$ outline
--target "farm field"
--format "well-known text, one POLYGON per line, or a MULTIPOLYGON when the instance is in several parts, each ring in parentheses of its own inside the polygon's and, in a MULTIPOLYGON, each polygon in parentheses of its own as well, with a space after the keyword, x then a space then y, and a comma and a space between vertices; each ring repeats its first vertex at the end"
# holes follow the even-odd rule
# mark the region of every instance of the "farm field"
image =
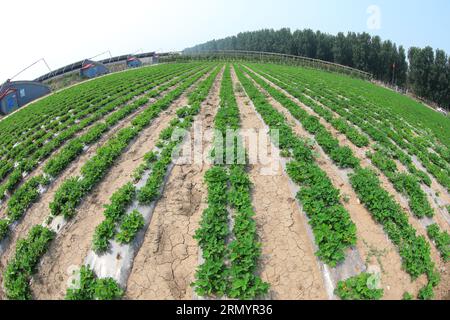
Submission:
POLYGON ((334 73, 284 65, 254 63, 188 62, 164 64, 113 74, 67 88, 36 102, 0 121, 0 299, 67 299, 71 300, 116 299, 291 299, 295 300, 360 299, 450 299, 450 119, 407 97, 365 81, 334 73))

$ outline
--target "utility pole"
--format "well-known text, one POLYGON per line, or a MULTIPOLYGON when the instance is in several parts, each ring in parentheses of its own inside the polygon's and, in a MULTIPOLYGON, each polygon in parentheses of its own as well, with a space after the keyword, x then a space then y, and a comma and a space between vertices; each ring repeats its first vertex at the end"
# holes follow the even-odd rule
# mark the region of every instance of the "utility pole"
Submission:
POLYGON ((110 61, 112 59, 112 55, 109 49, 108 51, 106 51, 96 55, 96 56, 89 58, 87 59, 92 60, 98 57, 107 53, 108 53, 110 57, 110 61))
POLYGON ((52 71, 51 69, 44 58, 41 58, 22 70, 18 73, 9 79, 12 80, 33 66, 42 61, 44 62, 46 66, 49 70, 50 72, 52 71))
POLYGON ((395 84, 395 74, 396 64, 395 61, 392 67, 393 69, 392 82, 393 87, 395 84))

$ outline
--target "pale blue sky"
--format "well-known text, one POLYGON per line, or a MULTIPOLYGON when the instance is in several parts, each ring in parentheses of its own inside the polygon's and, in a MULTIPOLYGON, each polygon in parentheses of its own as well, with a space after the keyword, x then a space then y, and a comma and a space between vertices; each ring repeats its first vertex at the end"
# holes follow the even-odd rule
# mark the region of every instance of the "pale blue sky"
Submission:
MULTIPOLYGON (((164 51, 181 50, 187 47, 216 38, 220 38, 241 32, 261 29, 289 27, 293 30, 309 28, 334 34, 340 31, 368 32, 393 41, 406 47, 428 45, 446 50, 450 55, 450 0, 412 0, 408 1, 394 0, 247 0, 130 0, 126 1, 104 0, 53 1, 49 0, 17 0, 2 3, 2 15, 0 26, 5 33, 0 54, 0 82, 11 76, 38 59, 44 57, 52 69, 110 50, 115 55, 130 53, 142 48, 145 51, 164 51), (367 10, 370 5, 377 5, 381 12, 381 28, 377 30, 369 29, 367 23, 369 16, 367 10)), ((42 63, 23 74, 18 78, 27 79, 34 78, 48 71, 42 63)))

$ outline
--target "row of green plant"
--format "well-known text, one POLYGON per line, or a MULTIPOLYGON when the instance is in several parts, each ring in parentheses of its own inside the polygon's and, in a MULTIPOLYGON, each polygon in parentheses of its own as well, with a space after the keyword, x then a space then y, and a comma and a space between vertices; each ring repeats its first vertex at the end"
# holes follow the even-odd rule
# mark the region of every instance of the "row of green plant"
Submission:
MULTIPOLYGON (((122 129, 103 146, 97 150, 96 155, 86 162, 81 169, 82 177, 77 176, 67 179, 56 192, 53 200, 50 204, 50 219, 55 216, 61 215, 68 219, 72 218, 76 213, 76 208, 82 200, 94 186, 98 184, 111 167, 116 159, 120 156, 134 138, 159 115, 161 111, 166 110, 174 100, 181 96, 183 92, 193 85, 207 72, 212 68, 209 64, 208 67, 193 77, 186 79, 175 89, 153 104, 132 120, 132 124, 126 128, 122 129)), ((29 289, 29 278, 30 274, 26 274, 22 282, 29 289)), ((5 290, 8 292, 15 289, 7 283, 5 283, 5 290)), ((45 248, 37 258, 38 259, 46 252, 45 248)), ((7 268, 12 263, 9 262, 7 268)), ((16 250, 20 250, 19 246, 16 250)))
MULTIPOLYGON (((53 177, 57 177, 67 166, 72 161, 82 152, 84 147, 89 145, 99 140, 103 134, 120 121, 140 108, 148 103, 150 98, 156 97, 178 83, 180 79, 173 79, 173 76, 169 75, 161 79, 155 79, 147 89, 154 89, 149 91, 144 95, 146 96, 137 99, 132 103, 121 108, 106 118, 104 122, 97 124, 93 127, 85 134, 76 139, 73 140, 54 157, 47 163, 43 170, 47 174, 53 177)), ((191 72, 184 72, 183 78, 188 77, 198 72, 198 68, 191 72)))
MULTIPOLYGON (((345 259, 346 250, 356 244, 356 228, 348 213, 340 202, 340 192, 332 184, 327 176, 315 163, 315 159, 310 145, 295 134, 290 126, 286 125, 286 120, 282 113, 278 112, 267 100, 265 96, 255 86, 250 79, 246 77, 240 67, 236 67, 236 73, 247 94, 251 99, 256 109, 271 130, 279 130, 279 145, 283 155, 294 158, 287 166, 287 171, 292 180, 300 186, 297 197, 302 204, 314 234, 315 241, 319 249, 316 254, 324 262, 333 267, 345 259)), ((340 159, 342 166, 350 165, 354 160, 350 157, 341 157, 341 150, 335 153, 335 159, 340 159)), ((309 118, 308 127, 311 131, 318 129, 320 125, 316 118, 309 118)), ((336 146, 330 136, 324 134, 321 141, 331 148, 336 146)), ((299 107, 292 105, 292 111, 301 112, 299 107)), ((289 104, 290 99, 283 99, 283 103, 289 104)))
POLYGON ((172 156, 176 148, 184 137, 181 134, 177 137, 173 137, 172 133, 176 130, 187 130, 191 125, 195 115, 200 111, 201 104, 206 98, 220 70, 217 67, 194 91, 188 94, 188 105, 177 110, 177 117, 170 122, 167 128, 160 133, 160 138, 158 144, 163 148, 158 151, 151 151, 144 155, 143 162, 133 173, 133 178, 136 183, 142 179, 143 173, 147 170, 151 171, 144 186, 138 190, 131 182, 126 184, 112 195, 110 202, 105 208, 104 213, 105 219, 96 229, 93 239, 93 249, 98 253, 104 253, 109 249, 111 242, 114 238, 121 244, 131 243, 134 239, 137 233, 144 225, 144 220, 142 216, 138 211, 134 211, 130 214, 126 215, 127 209, 133 201, 137 198, 141 204, 148 204, 157 199, 161 192, 161 188, 169 166, 172 161, 172 156))
POLYGON ((264 69, 265 73, 264 75, 279 86, 285 86, 287 91, 294 96, 299 99, 305 96, 310 97, 320 102, 322 106, 326 107, 335 112, 358 127, 375 141, 384 147, 393 157, 397 159, 408 168, 409 172, 417 177, 422 182, 429 186, 431 185, 431 180, 426 173, 416 168, 410 156, 403 152, 400 148, 393 144, 386 133, 387 128, 378 129, 375 120, 370 121, 370 110, 360 110, 355 107, 349 107, 355 103, 345 98, 339 98, 342 94, 336 93, 332 94, 327 92, 329 89, 319 85, 312 90, 307 80, 300 78, 301 74, 295 73, 295 76, 287 77, 292 71, 285 72, 277 71, 277 73, 272 72, 273 66, 270 70, 264 69), (308 89, 297 84, 296 81, 300 81, 305 86, 309 86, 308 89), (285 79, 285 82, 281 82, 279 79, 285 79), (276 79, 271 75, 275 73, 276 79), (294 88, 292 84, 296 84, 294 88))
POLYGON ((136 192, 136 190, 132 183, 127 183, 116 191, 111 197, 109 205, 105 205, 105 209, 103 213, 106 219, 99 225, 96 228, 93 239, 93 248, 97 253, 106 252, 110 245, 110 240, 116 236, 116 225, 121 222, 126 214, 126 210, 133 200, 136 192))
POLYGON ((238 129, 240 125, 239 112, 235 105, 231 104, 233 91, 229 64, 225 69, 221 85, 220 96, 220 105, 214 120, 215 134, 211 156, 214 160, 213 166, 206 173, 204 179, 207 186, 207 202, 208 206, 203 212, 199 227, 196 231, 194 237, 197 241, 201 250, 204 261, 197 269, 194 281, 192 285, 199 296, 216 296, 220 297, 226 295, 229 290, 229 282, 227 261, 228 257, 228 240, 230 236, 229 223, 228 192, 229 181, 228 168, 223 164, 227 154, 234 154, 234 150, 229 151, 227 147, 234 148, 234 146, 224 145, 224 132, 238 129))
MULTIPOLYGON (((336 116, 329 110, 323 107, 318 103, 311 98, 306 95, 297 95, 296 98, 302 103, 309 107, 317 114, 330 124, 338 131, 343 134, 354 144, 359 147, 365 147, 369 145, 369 140, 364 134, 360 133, 358 129, 351 125, 344 119, 336 116)), ((253 74, 250 74, 257 83, 266 87, 268 85, 263 80, 253 74)), ((290 86, 286 84, 276 80, 278 86, 287 91, 290 86)), ((303 115, 308 115, 307 111, 302 111, 303 115)), ((314 121, 318 121, 317 117, 314 121)))
POLYGON ((251 299, 262 296, 267 293, 269 285, 263 282, 257 274, 258 261, 261 254, 261 245, 257 240, 256 225, 253 219, 254 213, 252 206, 250 193, 251 185, 246 169, 245 152, 239 135, 235 134, 232 139, 225 139, 226 133, 231 131, 236 132, 240 127, 239 110, 234 93, 230 70, 228 64, 224 73, 220 94, 220 107, 215 118, 215 125, 216 133, 213 150, 211 154, 215 162, 212 168, 206 172, 205 177, 208 193, 208 207, 203 213, 199 229, 196 230, 195 237, 201 247, 204 263, 199 266, 196 273, 196 280, 192 285, 199 296, 226 296, 230 298, 245 299, 251 299), (229 229, 229 211, 233 211, 234 226, 231 233, 229 229))
POLYGON ((140 114, 131 121, 131 125, 122 129, 103 146, 99 148, 94 156, 85 163, 81 169, 82 177, 78 176, 67 179, 55 193, 54 201, 50 203, 50 211, 53 216, 63 215, 66 218, 71 218, 76 212, 76 207, 95 185, 99 183, 112 165, 128 146, 130 142, 164 110, 187 89, 200 79, 207 70, 203 71, 188 79, 183 81, 181 85, 147 108, 140 114))
POLYGON ((228 287, 226 262, 227 250, 227 238, 229 234, 228 225, 227 195, 228 179, 226 168, 219 166, 214 166, 206 172, 204 180, 207 186, 208 197, 207 202, 208 207, 203 212, 199 227, 196 231, 194 237, 197 241, 201 250, 204 261, 197 269, 195 276, 195 281, 192 285, 199 296, 216 296, 220 297, 226 295, 228 287))
POLYGON ((237 131, 240 127, 239 110, 230 73, 227 72, 224 77, 221 95, 222 106, 221 111, 216 120, 216 128, 224 135, 228 129, 232 129, 236 133, 231 146, 225 141, 223 149, 226 153, 228 159, 231 152, 232 157, 232 164, 228 169, 228 206, 233 212, 233 221, 232 240, 228 245, 228 256, 230 264, 228 270, 229 284, 227 296, 231 298, 250 299, 262 296, 268 292, 269 284, 263 282, 257 274, 258 263, 261 255, 261 245, 258 241, 256 223, 253 218, 255 214, 253 208, 251 200, 251 191, 252 185, 247 171, 248 165, 242 140, 237 131), (228 150, 233 147, 232 152, 228 150), (226 127, 224 120, 227 120, 226 127))
MULTIPOLYGON (((1 156, 6 156, 9 152, 13 158, 20 155, 24 156, 29 155, 25 151, 36 150, 29 144, 34 141, 39 141, 41 137, 50 133, 56 133, 72 126, 83 119, 87 119, 92 113, 101 110, 104 106, 147 85, 150 79, 176 72, 192 69, 196 65, 192 64, 183 66, 177 65, 163 67, 159 66, 110 75, 69 88, 51 95, 30 105, 26 108, 20 110, 2 121, 0 126, 5 134, 0 146, 6 148, 1 156)), ((19 156, 18 160, 24 158, 19 156)))
MULTIPOLYGON (((424 191, 421 188, 420 183, 414 175, 399 173, 395 162, 387 155, 385 150, 383 149, 374 153, 368 152, 367 155, 371 159, 373 164, 383 172, 393 184, 396 190, 408 196, 409 200, 409 205, 414 215, 420 218, 434 216, 434 211, 431 206, 424 191)), ((259 84, 264 86, 265 89, 270 90, 270 94, 275 97, 278 101, 282 100, 286 101, 283 105, 287 107, 294 116, 299 119, 303 119, 304 127, 311 133, 316 134, 316 138, 318 142, 331 157, 334 160, 338 160, 330 148, 330 143, 323 143, 323 134, 316 132, 320 126, 315 118, 310 116, 304 111, 300 111, 296 110, 295 105, 291 102, 286 100, 282 94, 268 85, 261 79, 253 75, 253 77, 259 84), (311 125, 312 121, 315 125, 311 125)), ((339 142, 335 139, 326 139, 333 142, 336 147, 339 142)), ((351 151, 347 148, 348 159, 352 159, 351 151)), ((357 164, 357 161, 350 162, 357 164)), ((328 137, 329 133, 324 135, 328 137)))
POLYGON ((75 276, 77 277, 74 283, 70 285, 74 288, 68 288, 65 298, 67 300, 87 301, 88 300, 117 300, 121 299, 124 293, 123 291, 115 280, 111 278, 98 278, 92 270, 87 266, 82 266, 80 270, 76 272, 75 276))
MULTIPOLYGON (((417 175, 425 184, 430 185, 431 181, 427 175, 415 167, 411 159, 411 155, 418 157, 428 172, 434 176, 438 182, 448 189, 450 186, 450 166, 445 160, 427 149, 429 143, 420 137, 414 137, 404 119, 397 119, 394 115, 381 106, 389 102, 377 96, 372 96, 370 101, 361 93, 353 93, 353 88, 348 87, 337 90, 337 86, 333 82, 333 86, 326 85, 318 80, 316 84, 312 85, 316 79, 306 78, 299 78, 303 75, 295 71, 295 76, 308 88, 308 94, 315 96, 315 99, 319 100, 338 113, 357 125, 367 133, 376 141, 380 143, 394 154, 408 169, 412 174, 417 175), (399 147, 399 146, 408 152, 410 156, 406 155, 399 147), (398 134, 397 131, 406 131, 406 133, 398 134)), ((283 68, 283 72, 277 73, 277 77, 287 75, 283 68)))
MULTIPOLYGON (((149 97, 139 99, 133 103, 117 111, 107 118, 105 123, 101 123, 90 129, 87 133, 72 141, 48 162, 44 169, 44 173, 57 175, 70 165, 83 150, 85 145, 98 141, 104 132, 108 131, 112 126, 132 112, 148 102, 149 97)), ((44 187, 48 187, 51 181, 43 175, 39 175, 24 183, 11 197, 8 202, 6 214, 8 218, 0 220, 5 224, 7 220, 9 225, 18 220, 22 217, 30 206, 39 199, 40 193, 40 189, 44 187)), ((147 96, 156 96, 163 92, 177 80, 173 80, 157 89, 150 92, 147 96)), ((8 229, 0 234, 0 239, 2 239, 7 235, 8 229)), ((185 77, 192 76, 189 72, 185 77)))
POLYGON ((365 272, 350 278, 343 281, 339 281, 335 290, 336 295, 343 300, 377 300, 381 299, 384 293, 383 289, 377 289, 378 276, 375 274, 370 274, 365 272))
POLYGON ((389 180, 397 191, 407 196, 409 201, 409 207, 414 215, 419 218, 429 217, 429 218, 433 217, 435 213, 430 204, 425 193, 422 189, 419 181, 416 176, 409 174, 399 172, 396 163, 384 152, 379 150, 374 152, 368 152, 367 155, 371 160, 371 161, 389 180))
MULTIPOLYGON (((354 166, 350 166, 354 171, 349 175, 352 186, 359 198, 365 205, 376 221, 383 225, 386 232, 393 243, 398 246, 404 269, 415 279, 422 274, 426 274, 429 279, 429 284, 433 287, 437 285, 439 276, 436 272, 434 264, 431 259, 430 254, 430 248, 429 244, 424 237, 418 237, 414 228, 409 224, 407 215, 403 212, 401 208, 382 186, 379 180, 375 173, 367 169, 363 169, 359 166, 359 162, 355 162, 354 166)), ((318 128, 322 126, 319 122, 307 119, 317 119, 309 116, 303 112, 299 112, 299 107, 293 104, 291 100, 277 90, 272 88, 263 81, 259 81, 278 101, 290 111, 292 115, 300 121, 305 128, 311 133, 320 132, 318 128)), ((323 138, 318 138, 316 133, 317 142, 321 145, 325 152, 336 162, 335 158, 331 153, 333 149, 328 143, 323 143, 323 138)), ((348 152, 347 158, 354 158, 353 153, 347 148, 348 152)), ((334 138, 336 146, 339 143, 334 138)), ((345 166, 337 162, 341 167, 345 166)), ((304 168, 302 173, 307 172, 304 168)), ((333 141, 333 139, 325 141, 333 141)))
POLYGON ((50 242, 55 238, 55 234, 51 229, 38 225, 32 228, 25 239, 20 239, 17 243, 16 251, 14 256, 7 266, 3 274, 5 293, 7 298, 11 300, 27 300, 32 298, 32 296, 29 285, 29 279, 34 273, 40 258, 46 251, 50 242))
MULTIPOLYGON (((106 218, 96 229, 94 236, 93 245, 94 250, 100 253, 104 252, 108 249, 111 240, 115 237, 120 244, 131 243, 134 239, 138 231, 143 227, 145 222, 141 213, 137 209, 126 216, 126 210, 134 199, 137 191, 132 183, 127 183, 124 187, 120 188, 111 198, 111 203, 105 207, 104 214, 106 218)), ((94 275, 87 267, 83 267, 81 273, 82 274, 81 281, 82 285, 77 289, 67 289, 66 299, 75 300, 85 300, 102 299, 107 300, 120 299, 122 292, 116 282, 111 279, 97 279, 93 283, 94 275), (99 284, 101 284, 101 288, 104 294, 99 297, 97 293, 99 284)), ((218 68, 204 81, 203 81, 195 91, 189 94, 189 106, 184 107, 179 109, 177 113, 179 118, 171 121, 168 128, 175 129, 188 129, 193 121, 193 117, 200 111, 201 104, 207 96, 212 85, 220 70, 218 68)), ((153 178, 162 174, 165 176, 166 174, 155 168, 164 163, 164 167, 167 171, 167 166, 171 161, 171 157, 175 147, 182 141, 182 135, 171 142, 172 135, 165 134, 164 131, 160 134, 160 140, 161 144, 165 145, 159 155, 154 150, 145 155, 143 165, 139 167, 137 171, 134 175, 135 181, 141 179, 144 170, 153 169, 145 186, 153 178)), ((160 186, 157 187, 159 191, 160 186)))
MULTIPOLYGON (((61 112, 60 108, 66 112, 55 118, 45 119, 38 123, 39 127, 33 128, 29 128, 29 133, 33 135, 27 139, 26 135, 15 140, 15 146, 13 146, 3 154, 2 162, 8 166, 9 170, 0 170, 4 176, 14 169, 11 174, 12 178, 19 176, 26 172, 31 172, 33 168, 47 157, 57 148, 74 136, 76 133, 82 130, 126 102, 150 89, 148 81, 142 76, 138 76, 126 86, 123 82, 119 88, 112 86, 105 93, 105 89, 91 92, 87 97, 80 96, 77 100, 63 99, 63 105, 55 105, 54 108, 61 112), (92 100, 97 94, 105 94, 105 98, 92 100), (56 122, 59 126, 53 126, 56 122)), ((168 72, 157 68, 156 72, 146 73, 146 77, 151 76, 156 79, 169 76, 171 73, 179 74, 181 70, 174 69, 170 68, 168 72)), ((11 191, 19 181, 13 179, 9 179, 2 187, 2 191, 6 190, 11 191)))
MULTIPOLYGON (((388 178, 393 184, 397 191, 406 195, 409 200, 409 205, 414 215, 420 218, 427 217, 434 217, 434 210, 432 209, 425 193, 420 186, 420 180, 418 180, 417 175, 399 173, 395 162, 390 158, 391 154, 385 148, 378 148, 381 149, 373 153, 368 152, 368 156, 371 158, 373 164, 379 168, 388 178)), ((429 185, 431 184, 431 180, 423 178, 425 176, 419 175, 423 182, 429 185)), ((415 167, 410 171, 414 172, 415 167)))
POLYGON ((448 148, 444 145, 440 143, 438 137, 442 138, 441 134, 436 135, 436 131, 446 132, 443 125, 439 130, 434 130, 438 123, 442 125, 443 121, 443 117, 416 103, 403 96, 376 86, 366 83, 352 80, 346 77, 339 77, 326 73, 319 73, 312 70, 302 70, 303 79, 308 78, 306 85, 312 82, 318 86, 322 86, 322 91, 333 93, 337 93, 337 90, 346 93, 345 96, 335 95, 336 99, 346 100, 347 94, 361 102, 361 105, 366 105, 373 111, 375 116, 380 116, 379 121, 394 124, 395 132, 401 129, 400 134, 406 133, 410 136, 405 140, 419 142, 424 146, 435 147, 437 151, 442 152, 443 158, 449 159, 448 148), (426 120, 428 122, 426 126, 423 125, 426 120))
MULTIPOLYGON (((131 86, 128 94, 119 96, 114 100, 104 105, 98 110, 99 106, 94 106, 94 113, 89 115, 78 124, 72 123, 63 131, 58 131, 58 137, 53 136, 57 133, 52 131, 50 136, 46 135, 37 140, 36 139, 28 142, 22 142, 21 145, 30 144, 37 151, 27 150, 25 154, 20 154, 20 160, 17 167, 12 171, 7 180, 0 188, 0 198, 5 198, 7 192, 12 193, 18 187, 26 172, 31 172, 45 159, 53 152, 63 144, 69 141, 70 145, 63 148, 58 155, 54 156, 44 168, 44 172, 52 176, 58 175, 62 170, 61 166, 81 153, 85 145, 95 142, 106 131, 113 125, 130 113, 146 103, 145 102, 157 92, 157 90, 150 91, 146 96, 131 104, 129 102, 135 99, 135 97, 143 94, 169 80, 185 71, 183 68, 181 71, 167 73, 157 74, 153 81, 142 84, 131 86), (101 120, 107 115, 114 111, 114 116, 109 116, 106 122, 97 124, 81 137, 71 140, 75 135, 95 122, 101 120), (128 105, 116 111, 121 106, 128 103, 128 105), (41 145, 44 141, 48 141, 45 145, 41 145)), ((172 83, 177 80, 171 80, 172 83)))
POLYGON ((374 219, 383 226, 386 233, 390 239, 397 247, 402 260, 402 265, 405 271, 408 272, 413 280, 417 279, 420 275, 425 274, 428 278, 428 283, 424 289, 431 295, 435 286, 439 283, 440 277, 435 268, 435 265, 430 256, 430 245, 423 236, 417 236, 416 230, 409 224, 407 215, 403 212, 401 207, 397 204, 389 193, 381 187, 379 179, 374 171, 367 169, 357 169, 350 177, 351 183, 359 198, 365 205, 371 213, 374 219))
MULTIPOLYGON (((423 135, 423 130, 415 130, 410 124, 406 123, 404 119, 400 119, 394 116, 385 108, 380 109, 378 105, 372 101, 356 96, 355 98, 371 108, 375 107, 377 112, 369 115, 380 124, 380 126, 395 143, 404 150, 406 150, 411 156, 415 155, 429 163, 435 165, 445 172, 450 173, 449 149, 444 147, 442 144, 440 148, 436 147, 436 137, 432 137, 429 135, 423 135), (433 148, 433 151, 428 150, 433 148)), ((387 100, 380 100, 384 104, 390 102, 387 100)))
POLYGON ((440 227, 436 224, 433 224, 427 227, 427 233, 429 237, 434 243, 439 251, 443 260, 446 262, 450 261, 450 237, 449 233, 445 231, 441 231, 440 227))
POLYGON ((265 81, 253 73, 248 73, 249 76, 260 86, 265 90, 276 100, 291 113, 293 117, 300 121, 303 127, 311 134, 315 136, 316 141, 335 163, 337 165, 341 168, 355 168, 360 166, 360 161, 353 154, 353 153, 349 147, 341 147, 338 140, 321 124, 318 117, 312 116, 283 93, 271 86, 265 81))

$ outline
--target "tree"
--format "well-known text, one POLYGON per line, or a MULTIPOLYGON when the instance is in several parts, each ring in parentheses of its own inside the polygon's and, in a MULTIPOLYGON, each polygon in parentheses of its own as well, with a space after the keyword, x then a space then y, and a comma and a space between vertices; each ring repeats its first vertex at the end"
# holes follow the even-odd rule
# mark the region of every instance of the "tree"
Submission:
POLYGON ((333 50, 334 62, 344 65, 349 66, 353 66, 353 56, 352 45, 349 38, 345 36, 341 31, 336 37, 334 40, 333 50))
POLYGON ((332 62, 334 61, 333 49, 334 43, 334 37, 330 35, 322 33, 318 30, 316 34, 317 43, 317 47, 316 58, 322 60, 332 62))
POLYGON ((382 68, 380 64, 381 54, 381 38, 378 36, 376 36, 372 38, 371 43, 371 48, 369 54, 369 59, 368 64, 369 68, 374 76, 378 79, 381 79, 382 75, 382 68))
POLYGON ((446 98, 448 95, 450 83, 448 81, 448 58, 445 52, 441 50, 436 50, 434 62, 430 72, 430 87, 429 89, 431 94, 429 98, 441 105, 444 105, 446 98))
POLYGON ((238 35, 219 40, 213 40, 185 50, 185 52, 194 52, 202 50, 239 50, 262 51, 296 55, 333 62, 362 70, 371 73, 375 78, 387 83, 391 83, 404 88, 409 88, 417 95, 435 102, 442 106, 450 108, 450 63, 449 58, 443 50, 437 50, 435 54, 431 46, 423 49, 414 47, 410 48, 407 55, 404 47, 398 46, 390 40, 383 41, 379 36, 371 36, 367 33, 358 33, 350 32, 346 35, 340 31, 336 36, 309 29, 292 31, 286 27, 280 30, 264 29, 259 31, 238 33, 238 35), (409 69, 408 67, 407 56, 409 61, 409 69))
POLYGON ((371 36, 367 33, 363 33, 356 36, 356 41, 352 42, 353 46, 353 63, 354 67, 361 70, 370 72, 369 65, 369 59, 371 40, 371 36))
POLYGON ((431 94, 431 87, 430 80, 431 70, 434 63, 434 53, 432 47, 427 47, 423 49, 414 47, 409 50, 408 56, 410 63, 410 77, 409 82, 411 87, 416 94, 422 97, 426 98, 430 98, 431 94))
POLYGON ((397 83, 397 85, 404 88, 406 86, 407 80, 408 65, 406 59, 406 54, 405 50, 403 46, 400 46, 396 63, 397 83))

